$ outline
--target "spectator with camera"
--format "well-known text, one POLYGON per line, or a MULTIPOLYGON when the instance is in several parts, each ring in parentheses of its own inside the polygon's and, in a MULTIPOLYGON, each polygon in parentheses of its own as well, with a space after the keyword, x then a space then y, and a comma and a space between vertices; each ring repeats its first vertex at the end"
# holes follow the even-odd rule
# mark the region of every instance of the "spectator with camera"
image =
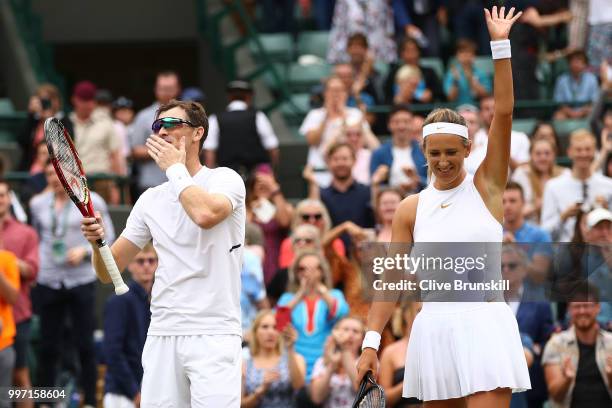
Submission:
POLYGON ((579 211, 587 212, 597 206, 612 208, 612 179, 592 171, 592 165, 596 150, 596 141, 594 135, 586 130, 580 129, 573 132, 570 137, 570 142, 567 153, 572 162, 571 174, 562 175, 549 181, 546 185, 543 197, 541 226, 550 233, 553 241, 569 242, 573 235, 575 224, 575 218, 579 211))
POLYGON ((568 57, 569 72, 558 77, 555 86, 554 97, 554 101, 562 105, 554 114, 554 119, 580 119, 589 116, 593 104, 599 95, 599 86, 596 76, 592 73, 587 71, 588 65, 588 59, 585 52, 581 50, 577 50, 570 53, 568 57))

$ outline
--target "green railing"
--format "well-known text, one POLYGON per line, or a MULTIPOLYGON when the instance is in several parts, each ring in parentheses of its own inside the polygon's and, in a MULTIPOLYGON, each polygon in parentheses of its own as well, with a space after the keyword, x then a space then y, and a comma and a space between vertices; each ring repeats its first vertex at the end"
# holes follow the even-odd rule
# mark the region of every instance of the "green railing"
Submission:
POLYGON ((229 81, 235 79, 239 76, 236 60, 236 51, 240 48, 250 44, 254 45, 258 66, 253 70, 241 77, 246 80, 251 81, 266 75, 270 75, 274 87, 278 92, 273 102, 261 109, 267 113, 278 108, 286 101, 299 114, 299 108, 291 103, 290 94, 287 85, 282 79, 280 74, 274 65, 267 51, 260 40, 258 32, 251 18, 246 11, 241 0, 232 0, 224 1, 221 9, 211 14, 209 8, 209 2, 205 0, 196 0, 196 7, 200 32, 210 43, 212 50, 212 61, 221 69, 229 81), (243 25, 245 33, 236 40, 229 43, 224 43, 221 28, 223 20, 229 18, 238 18, 243 25))

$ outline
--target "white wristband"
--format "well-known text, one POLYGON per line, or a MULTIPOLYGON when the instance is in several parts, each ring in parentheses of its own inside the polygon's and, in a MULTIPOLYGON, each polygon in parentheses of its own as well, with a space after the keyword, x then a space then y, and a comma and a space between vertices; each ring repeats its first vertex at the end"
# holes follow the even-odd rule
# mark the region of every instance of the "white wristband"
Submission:
POLYGON ((195 184, 194 180, 189 173, 185 165, 181 163, 177 163, 170 166, 166 171, 167 178, 170 182, 171 187, 173 191, 176 196, 177 200, 184 189, 195 184))
POLYGON ((502 59, 511 58, 511 47, 509 38, 504 40, 492 41, 490 43, 492 53, 492 57, 494 60, 498 59, 502 59))
POLYGON ((378 351, 380 344, 381 338, 381 334, 375 331, 367 331, 364 338, 362 345, 362 351, 366 348, 372 348, 378 351))

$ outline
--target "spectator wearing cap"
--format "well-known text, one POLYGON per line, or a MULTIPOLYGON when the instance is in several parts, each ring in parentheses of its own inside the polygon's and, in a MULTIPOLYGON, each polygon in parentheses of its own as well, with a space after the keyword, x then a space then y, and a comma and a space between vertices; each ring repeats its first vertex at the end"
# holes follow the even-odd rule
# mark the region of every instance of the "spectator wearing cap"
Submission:
POLYGON ((154 90, 156 100, 153 104, 142 110, 136 115, 129 134, 132 158, 137 169, 136 197, 132 197, 136 200, 140 194, 150 187, 154 187, 166 181, 167 177, 159 168, 150 156, 145 145, 146 141, 152 133, 151 126, 155 118, 157 110, 161 104, 165 104, 176 98, 180 95, 181 88, 179 76, 175 71, 162 71, 157 74, 154 90))
MULTIPOLYGON (((74 110, 69 116, 74 129, 75 146, 78 152, 85 171, 89 175, 98 173, 123 175, 125 166, 121 152, 121 143, 109 113, 102 110, 96 109, 97 105, 95 99, 97 90, 96 85, 89 81, 81 81, 75 85, 71 100, 74 110)), ((93 183, 94 189, 108 202, 114 203, 118 201, 118 197, 114 191, 114 183, 110 180, 100 180, 93 183)))
POLYGON ((116 131, 122 142, 122 153, 126 160, 131 157, 131 151, 129 139, 129 128, 134 118, 133 101, 123 96, 119 96, 112 104, 112 114, 114 121, 116 131))
POLYGON ((208 136, 203 144, 206 165, 211 168, 219 166, 229 167, 246 176, 259 164, 269 163, 275 166, 279 160, 278 139, 270 122, 264 113, 253 108, 251 104, 253 96, 253 89, 247 81, 236 80, 231 82, 227 86, 227 91, 230 102, 225 112, 213 115, 209 119, 209 129, 208 136))
POLYGON ((122 166, 121 175, 127 175, 127 160, 130 153, 127 126, 114 118, 113 105, 114 105, 112 93, 107 89, 98 89, 95 98, 97 106, 96 110, 94 112, 99 115, 107 116, 113 123, 115 130, 115 132, 120 141, 121 163, 122 166))
POLYGON ((205 106, 206 96, 204 92, 200 88, 196 87, 187 87, 182 93, 180 97, 181 101, 191 101, 199 103, 203 106, 205 106))
POLYGON ((569 242, 574 234, 576 216, 581 211, 588 211, 597 205, 612 208, 612 179, 601 174, 593 172, 591 167, 594 160, 596 145, 595 137, 588 130, 580 129, 570 134, 570 142, 567 153, 572 162, 571 174, 562 175, 548 181, 544 189, 542 207, 541 226, 551 234, 553 241, 569 242))
POLYGON ((581 50, 576 50, 568 55, 569 72, 558 77, 555 85, 554 96, 554 101, 562 105, 554 114, 554 119, 578 119, 588 117, 591 111, 593 102, 599 97, 599 88, 596 76, 592 73, 587 71, 588 65, 588 59, 585 52, 581 50))

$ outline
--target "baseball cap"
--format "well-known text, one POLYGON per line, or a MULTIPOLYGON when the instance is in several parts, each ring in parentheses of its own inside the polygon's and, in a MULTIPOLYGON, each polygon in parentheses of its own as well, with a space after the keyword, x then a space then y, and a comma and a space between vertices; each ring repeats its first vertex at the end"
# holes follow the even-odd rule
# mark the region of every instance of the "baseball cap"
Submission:
POLYGON ((184 90, 181 95, 181 100, 186 101, 193 101, 202 103, 202 102, 206 101, 206 96, 204 92, 199 88, 195 87, 189 87, 184 90))
POLYGON ((128 108, 130 109, 133 108, 133 101, 128 98, 124 96, 120 96, 114 101, 112 105, 113 109, 117 109, 128 108))
POLYGON ((73 96, 85 101, 89 101, 94 100, 96 95, 97 89, 95 84, 90 81, 79 81, 75 86, 73 90, 73 96))
POLYGON ((227 85, 226 89, 228 92, 231 91, 238 91, 253 92, 253 90, 249 82, 241 80, 233 80, 235 81, 230 81, 227 85))
POLYGON ((590 229, 602 221, 608 221, 612 222, 612 212, 604 208, 597 208, 588 213, 586 221, 587 227, 590 229))

